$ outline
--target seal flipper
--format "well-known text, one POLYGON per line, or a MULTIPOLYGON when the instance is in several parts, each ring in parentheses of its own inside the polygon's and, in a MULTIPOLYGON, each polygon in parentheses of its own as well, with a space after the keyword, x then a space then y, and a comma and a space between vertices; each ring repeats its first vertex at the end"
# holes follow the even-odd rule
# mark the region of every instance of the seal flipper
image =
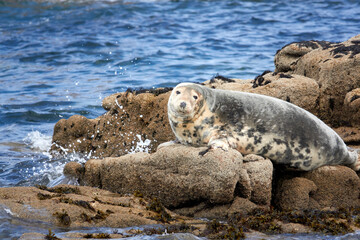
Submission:
POLYGON ((350 154, 354 156, 354 159, 356 154, 356 160, 352 164, 344 165, 349 167, 355 171, 360 171, 360 149, 353 149, 349 147, 348 146, 349 154, 350 154))
POLYGON ((214 139, 209 141, 208 145, 211 149, 215 149, 220 148, 224 150, 224 151, 228 151, 230 146, 226 138, 222 138, 218 139, 214 139))

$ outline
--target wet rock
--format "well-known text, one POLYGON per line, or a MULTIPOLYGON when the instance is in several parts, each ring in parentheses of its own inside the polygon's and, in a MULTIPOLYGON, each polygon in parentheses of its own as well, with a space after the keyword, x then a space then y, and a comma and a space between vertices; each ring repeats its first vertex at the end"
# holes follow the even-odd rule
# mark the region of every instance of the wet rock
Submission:
POLYGON ((256 204, 247 199, 239 197, 236 197, 230 207, 227 211, 228 218, 229 217, 234 216, 239 214, 242 215, 246 215, 253 211, 255 209, 259 208, 259 205, 256 204))
POLYGON ((312 232, 311 228, 302 224, 296 223, 286 223, 279 221, 276 223, 281 227, 281 231, 284 233, 293 233, 291 234, 298 233, 308 233, 312 232))
POLYGON ((94 157, 99 157, 120 156, 129 153, 143 151, 154 151, 160 143, 173 140, 174 136, 168 123, 167 116, 167 101, 169 96, 169 92, 161 91, 154 93, 139 93, 130 91, 128 92, 114 94, 104 99, 103 106, 108 111, 103 115, 95 119, 90 119, 80 116, 72 116, 68 120, 62 119, 54 126, 53 143, 52 150, 56 152, 74 152, 86 154, 90 154, 94 157))
POLYGON ((71 149, 70 152, 89 152, 93 149, 91 144, 91 140, 93 137, 96 124, 96 120, 86 119, 88 118, 78 115, 74 115, 67 120, 63 119, 57 122, 54 128, 53 139, 53 145, 52 149, 56 149, 58 152, 63 153, 71 149))
POLYGON ((77 178, 80 178, 84 171, 84 168, 80 163, 76 162, 70 162, 65 165, 63 172, 65 176, 69 176, 77 178))
POLYGON ((148 204, 146 200, 130 196, 125 197, 115 193, 100 189, 82 186, 59 185, 53 188, 49 188, 42 186, 38 188, 32 187, 22 187, 0 188, 0 206, 5 209, 11 216, 28 221, 38 221, 54 225, 60 227, 109 227, 120 228, 139 225, 153 224, 160 223, 154 219, 157 213, 146 209, 146 205, 148 204))
POLYGON ((300 210, 313 209, 340 208, 355 208, 360 207, 360 201, 359 197, 360 191, 360 180, 356 173, 350 168, 343 166, 324 166, 309 172, 282 172, 276 174, 277 181, 275 183, 276 187, 273 201, 277 207, 284 210, 295 209, 302 209, 300 210))

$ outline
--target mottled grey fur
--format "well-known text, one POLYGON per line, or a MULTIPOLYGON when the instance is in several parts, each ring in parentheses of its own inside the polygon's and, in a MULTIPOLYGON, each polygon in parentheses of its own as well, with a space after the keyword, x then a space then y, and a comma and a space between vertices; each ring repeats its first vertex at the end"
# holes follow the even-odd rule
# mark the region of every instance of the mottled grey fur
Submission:
MULTIPOLYGON (((222 138, 235 139, 238 148, 245 153, 252 153, 264 156, 270 158, 274 163, 285 164, 298 169, 305 170, 311 170, 324 165, 352 165, 356 163, 358 158, 357 152, 350 152, 341 138, 329 127, 315 116, 307 111, 295 105, 279 99, 262 95, 242 92, 213 89, 196 84, 182 84, 182 85, 193 89, 203 95, 209 109, 220 123, 215 126, 213 125, 214 119, 208 117, 202 120, 202 127, 209 128, 209 131, 218 131, 222 138)), ((186 143, 200 146, 208 144, 203 140, 209 132, 201 134, 198 130, 200 126, 195 126, 194 130, 184 129, 184 136, 192 136, 197 140, 191 143, 185 142, 186 143)), ((170 122, 174 131, 179 128, 184 127, 183 123, 172 123, 171 118, 169 113, 170 122)), ((183 139, 178 139, 181 143, 183 139)))

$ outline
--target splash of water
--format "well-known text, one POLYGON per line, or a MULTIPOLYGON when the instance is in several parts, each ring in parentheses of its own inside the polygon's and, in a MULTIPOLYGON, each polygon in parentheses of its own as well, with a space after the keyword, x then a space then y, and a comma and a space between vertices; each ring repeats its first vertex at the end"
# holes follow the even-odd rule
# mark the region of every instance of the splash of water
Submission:
POLYGON ((38 131, 33 131, 29 133, 28 133, 26 137, 23 140, 31 149, 37 152, 48 153, 50 149, 52 144, 51 143, 52 137, 43 134, 38 131))
MULTIPOLYGON (((133 146, 129 152, 129 154, 137 153, 138 152, 144 152, 149 153, 150 149, 151 140, 147 139, 146 138, 143 142, 141 135, 137 134, 136 135, 136 136, 138 139, 137 143, 136 141, 136 146, 133 146)), ((134 141, 133 143, 135 143, 134 141)))

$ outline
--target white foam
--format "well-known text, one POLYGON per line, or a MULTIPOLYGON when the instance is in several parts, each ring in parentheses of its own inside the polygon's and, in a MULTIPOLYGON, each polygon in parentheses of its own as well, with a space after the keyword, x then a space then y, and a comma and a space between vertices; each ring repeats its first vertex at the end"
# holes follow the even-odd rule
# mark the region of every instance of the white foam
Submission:
POLYGON ((36 151, 48 153, 51 147, 52 137, 43 134, 38 131, 33 131, 29 133, 28 133, 26 137, 23 139, 26 144, 30 146, 30 148, 36 151))
POLYGON ((136 148, 134 145, 129 152, 129 154, 140 152, 144 152, 149 153, 150 149, 151 140, 148 139, 142 140, 141 135, 137 134, 136 136, 138 139, 138 141, 136 143, 136 148))

